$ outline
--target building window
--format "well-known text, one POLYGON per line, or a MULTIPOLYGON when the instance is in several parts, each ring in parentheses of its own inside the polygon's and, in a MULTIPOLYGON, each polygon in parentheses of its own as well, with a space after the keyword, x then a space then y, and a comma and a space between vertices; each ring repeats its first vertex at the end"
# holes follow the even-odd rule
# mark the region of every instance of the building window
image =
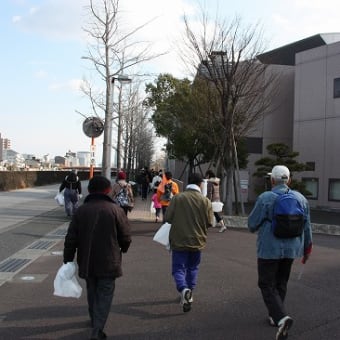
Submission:
POLYGON ((318 199, 318 178, 302 178, 302 181, 305 185, 306 190, 311 194, 304 195, 309 199, 318 199))
POLYGON ((315 162, 306 162, 306 169, 304 170, 309 171, 315 171, 315 162))
POLYGON ((335 78, 334 81, 334 98, 340 98, 340 78, 335 78))
POLYGON ((331 201, 340 201, 340 179, 329 179, 329 187, 328 200, 331 201))
POLYGON ((252 137, 247 137, 245 138, 246 148, 248 153, 257 154, 262 154, 263 144, 263 140, 262 138, 252 137))

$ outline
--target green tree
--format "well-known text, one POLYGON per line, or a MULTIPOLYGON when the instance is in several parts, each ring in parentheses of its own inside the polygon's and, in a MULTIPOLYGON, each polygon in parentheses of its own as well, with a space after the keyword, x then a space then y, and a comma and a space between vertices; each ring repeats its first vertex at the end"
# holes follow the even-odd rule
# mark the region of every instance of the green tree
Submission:
POLYGON ((201 92, 187 79, 180 80, 169 74, 160 74, 154 84, 150 83, 146 85, 146 89, 147 97, 144 101, 144 105, 153 111, 151 118, 157 134, 167 138, 166 150, 169 158, 174 158, 186 162, 189 166, 189 173, 191 173, 196 166, 210 161, 214 155, 214 147, 209 136, 209 126, 210 122, 206 120, 206 115, 202 114, 204 105, 201 92))
POLYGON ((185 30, 185 42, 181 55, 187 65, 191 66, 197 80, 206 83, 206 94, 211 103, 209 113, 214 119, 213 131, 209 134, 215 141, 218 168, 222 176, 222 198, 225 203, 224 209, 227 214, 232 214, 233 207, 232 202, 233 195, 242 199, 240 192, 240 183, 237 178, 236 186, 232 186, 235 171, 239 175, 238 153, 237 146, 240 139, 248 135, 269 108, 271 96, 275 88, 276 75, 266 71, 268 66, 259 62, 256 56, 263 52, 262 33, 259 25, 244 26, 238 17, 231 21, 219 18, 218 12, 214 22, 210 21, 208 12, 202 7, 199 24, 192 24, 189 16, 184 16, 185 30))
POLYGON ((292 189, 300 191, 302 194, 306 195, 311 194, 306 188, 304 183, 300 181, 294 180, 293 173, 299 172, 307 170, 307 165, 303 163, 299 163, 295 158, 299 156, 299 153, 291 150, 289 146, 281 143, 274 143, 267 146, 267 151, 270 156, 264 157, 255 162, 255 165, 258 166, 256 172, 252 175, 259 178, 266 178, 267 180, 266 185, 257 187, 255 192, 260 193, 264 191, 268 188, 270 188, 270 185, 268 173, 272 170, 273 166, 278 165, 284 165, 288 167, 291 173, 292 180, 290 186, 292 189))

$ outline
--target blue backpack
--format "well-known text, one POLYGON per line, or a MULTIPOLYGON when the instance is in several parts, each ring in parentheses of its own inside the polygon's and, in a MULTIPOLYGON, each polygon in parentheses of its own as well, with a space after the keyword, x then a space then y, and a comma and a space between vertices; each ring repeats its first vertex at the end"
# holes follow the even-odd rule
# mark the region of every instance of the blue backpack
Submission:
POLYGON ((289 188, 285 193, 281 194, 275 193, 278 196, 275 201, 273 210, 272 227, 273 232, 276 237, 281 238, 292 238, 301 236, 303 232, 304 224, 304 210, 302 205, 293 192, 289 188))

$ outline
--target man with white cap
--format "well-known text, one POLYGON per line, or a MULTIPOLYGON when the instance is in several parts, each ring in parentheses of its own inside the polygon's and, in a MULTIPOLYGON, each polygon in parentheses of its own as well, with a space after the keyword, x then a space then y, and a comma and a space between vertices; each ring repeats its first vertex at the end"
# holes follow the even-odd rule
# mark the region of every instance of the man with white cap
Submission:
MULTIPOLYGON (((312 249, 312 235, 310 219, 309 204, 305 197, 299 192, 292 190, 288 187, 291 181, 289 169, 285 166, 281 165, 275 165, 270 174, 271 178, 272 190, 262 193, 258 198, 253 209, 248 217, 248 229, 252 232, 258 232, 257 243, 257 249, 258 285, 261 291, 263 299, 269 314, 269 323, 273 326, 279 327, 275 338, 279 340, 288 339, 288 331, 293 323, 293 319, 287 314, 284 302, 287 291, 287 286, 293 262, 295 258, 302 257, 303 265, 308 259, 312 249), (295 204, 301 208, 300 227, 301 232, 298 234, 281 236, 277 234, 274 229, 277 225, 272 223, 281 215, 277 215, 276 211, 279 198, 285 194, 289 194, 291 200, 287 204, 295 204)), ((285 222, 280 224, 280 227, 285 228, 285 222)), ((282 215, 286 217, 297 216, 295 215, 282 215)), ((290 223, 286 221, 287 228, 290 227, 290 223)))

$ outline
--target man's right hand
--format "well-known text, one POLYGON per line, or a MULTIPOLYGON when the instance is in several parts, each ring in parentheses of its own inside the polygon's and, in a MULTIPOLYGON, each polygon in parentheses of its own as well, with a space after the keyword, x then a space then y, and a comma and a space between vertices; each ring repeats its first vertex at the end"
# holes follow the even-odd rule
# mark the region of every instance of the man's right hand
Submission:
POLYGON ((303 257, 301 262, 304 264, 306 263, 310 256, 310 252, 309 254, 305 254, 303 257))

